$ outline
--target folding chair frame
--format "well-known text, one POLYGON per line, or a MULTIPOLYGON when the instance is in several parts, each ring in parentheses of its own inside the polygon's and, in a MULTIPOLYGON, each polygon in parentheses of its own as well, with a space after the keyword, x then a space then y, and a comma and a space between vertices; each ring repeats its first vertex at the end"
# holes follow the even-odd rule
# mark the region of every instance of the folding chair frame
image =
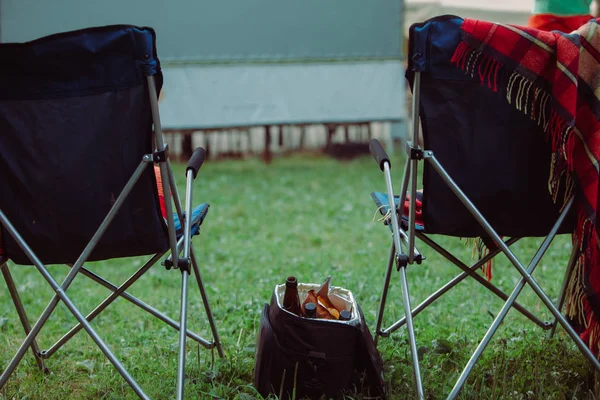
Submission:
POLYGON ((398 222, 402 215, 395 205, 391 179, 389 159, 380 144, 375 139, 371 143, 371 151, 384 173, 387 185, 389 207, 391 212, 389 218, 392 222, 393 239, 377 318, 376 335, 386 337, 403 325, 407 326, 417 393, 419 398, 424 398, 412 318, 438 298, 468 276, 472 277, 505 301, 503 306, 465 367, 449 395, 448 399, 456 398, 486 347, 506 316, 512 306, 537 325, 553 334, 558 323, 562 326, 583 354, 592 364, 596 370, 600 373, 600 363, 561 313, 566 291, 566 283, 573 269, 577 256, 577 249, 573 249, 567 268, 557 304, 555 306, 532 275, 536 267, 553 240, 574 203, 573 197, 565 204, 558 218, 527 267, 523 265, 508 247, 520 238, 511 238, 505 242, 501 238, 446 171, 435 157, 432 151, 421 149, 418 144, 420 131, 419 116, 420 71, 414 71, 412 112, 413 120, 413 128, 412 141, 407 143, 408 158, 405 167, 398 207, 402 207, 410 183, 411 193, 417 193, 418 162, 422 160, 429 163, 498 247, 485 257, 468 267, 438 245, 424 234, 416 230, 416 196, 410 196, 409 201, 408 224, 406 231, 401 228, 398 222), (454 264, 464 271, 431 295, 424 301, 411 311, 410 300, 406 278, 406 267, 415 263, 420 264, 423 258, 415 246, 415 238, 419 238, 454 264), (477 274, 475 270, 501 252, 504 254, 520 274, 521 278, 509 296, 477 274), (400 273, 405 316, 386 329, 381 328, 392 267, 394 260, 400 273), (554 317, 554 322, 543 322, 515 301, 526 283, 530 286, 554 317), (407 254, 403 252, 402 243, 407 247, 407 254))
POLYGON ((146 80, 154 127, 153 141, 155 149, 154 153, 145 155, 121 192, 100 226, 69 271, 62 283, 57 282, 0 209, 0 221, 7 233, 11 235, 55 292, 55 294, 33 326, 31 326, 7 265, 7 259, 0 259, 0 267, 21 322, 27 336, 8 365, 0 376, 0 388, 4 386, 22 359, 28 348, 32 349, 37 365, 46 372, 43 360, 50 357, 76 333, 82 329, 86 331, 139 397, 143 399, 149 398, 91 326, 89 322, 118 297, 122 297, 158 318, 179 331, 179 343, 176 399, 183 399, 186 344, 187 336, 209 349, 216 348, 220 357, 224 356, 221 344, 193 250, 191 246, 192 212, 192 184, 205 157, 205 151, 201 148, 196 149, 186 169, 186 183, 185 214, 183 211, 174 176, 168 157, 168 150, 163 138, 158 109, 158 99, 154 76, 148 75, 146 80), (88 258, 115 216, 126 198, 146 168, 152 168, 155 163, 159 164, 166 209, 170 256, 163 262, 167 269, 173 267, 180 270, 182 276, 180 316, 178 323, 125 291, 152 266, 163 257, 166 253, 157 254, 152 257, 119 287, 82 267, 88 258), (76 276, 80 272, 113 292, 89 314, 84 316, 65 293, 76 276), (47 350, 40 351, 36 337, 60 301, 64 303, 79 323, 47 350), (194 333, 187 330, 187 309, 188 277, 192 269, 195 274, 213 337, 212 341, 207 340, 194 333), (172 201, 184 229, 183 237, 177 240, 174 224, 172 201))

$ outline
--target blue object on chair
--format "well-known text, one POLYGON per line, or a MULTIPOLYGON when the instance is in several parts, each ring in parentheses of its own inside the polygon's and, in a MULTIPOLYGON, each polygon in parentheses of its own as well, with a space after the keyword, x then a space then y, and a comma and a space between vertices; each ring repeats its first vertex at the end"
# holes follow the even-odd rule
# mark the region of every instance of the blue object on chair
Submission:
MULTIPOLYGON (((389 212, 389 208, 388 195, 382 192, 372 192, 371 195, 380 213, 384 216, 389 212)), ((401 219, 402 227, 406 229, 408 226, 408 216, 403 214, 401 219)), ((425 230, 424 229, 423 225, 419 223, 415 223, 415 229, 419 231, 425 230)), ((396 209, 398 209, 399 201, 399 197, 397 194, 394 198, 396 209)), ((392 229, 391 225, 388 224, 389 228, 392 229)))
MULTIPOLYGON (((193 208, 192 218, 192 222, 191 235, 198 235, 199 233, 200 226, 208 212, 209 207, 209 203, 203 203, 193 208)), ((182 225, 178 216, 177 213, 173 213, 174 224, 176 232, 178 239, 183 235, 182 225)))

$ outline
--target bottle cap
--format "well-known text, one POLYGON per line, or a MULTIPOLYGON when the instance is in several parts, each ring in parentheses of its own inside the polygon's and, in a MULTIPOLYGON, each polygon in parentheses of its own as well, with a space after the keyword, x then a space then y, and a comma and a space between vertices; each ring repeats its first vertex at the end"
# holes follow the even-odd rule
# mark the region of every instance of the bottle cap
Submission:
POLYGON ((351 311, 347 310, 342 310, 340 313, 340 320, 344 320, 346 321, 351 319, 352 315, 351 311))
POLYGON ((304 307, 306 315, 308 316, 312 316, 316 315, 316 311, 317 307, 315 303, 311 302, 307 302, 304 307))

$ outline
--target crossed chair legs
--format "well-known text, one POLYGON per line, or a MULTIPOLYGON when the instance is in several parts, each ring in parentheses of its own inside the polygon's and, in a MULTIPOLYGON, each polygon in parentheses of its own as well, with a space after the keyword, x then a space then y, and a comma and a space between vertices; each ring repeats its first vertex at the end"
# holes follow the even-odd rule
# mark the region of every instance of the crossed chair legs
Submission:
MULTIPOLYGON (((90 321, 118 297, 122 297, 180 331, 180 358, 178 367, 182 372, 185 362, 185 336, 189 337, 207 348, 216 348, 222 358, 223 352, 212 314, 209 306, 197 263, 191 245, 188 249, 190 256, 191 271, 195 274, 213 336, 213 341, 209 341, 184 328, 182 333, 180 327, 185 325, 187 318, 186 304, 182 304, 181 322, 177 322, 125 291, 152 266, 162 258, 164 254, 157 254, 150 259, 119 287, 82 267, 83 262, 79 260, 73 266, 61 285, 56 281, 18 233, 4 214, 0 211, 0 221, 22 247, 38 270, 56 293, 35 324, 31 327, 5 258, 0 260, 0 268, 23 327, 27 336, 13 358, 0 377, 0 387, 4 386, 12 373, 30 347, 38 365, 44 372, 48 371, 44 364, 44 360, 52 355, 76 333, 82 329, 86 331, 140 398, 147 399, 148 397, 90 325, 90 321), (89 314, 85 316, 80 312, 67 295, 66 291, 79 271, 113 292, 89 314), (75 317, 79 323, 47 350, 40 350, 36 337, 52 313, 59 301, 63 302, 75 317)), ((188 272, 182 270, 182 300, 187 298, 187 284, 188 272)), ((178 373, 178 398, 183 398, 183 373, 178 373)), ((88 257, 82 255, 82 260, 88 257)))
MULTIPOLYGON (((44 362, 63 346, 71 338, 82 329, 120 296, 130 302, 179 331, 180 323, 176 321, 139 299, 129 294, 125 291, 149 269, 159 261, 164 254, 157 254, 149 260, 118 287, 88 269, 82 268, 81 273, 106 288, 113 292, 85 317, 85 322, 81 321, 60 338, 55 344, 45 350, 41 350, 34 336, 30 341, 29 345, 25 347, 25 352, 27 347, 31 348, 35 360, 40 369, 46 373, 49 371, 44 362)), ((216 348, 220 357, 224 356, 223 351, 211 311, 208 305, 206 294, 195 257, 191 256, 192 266, 205 308, 214 340, 210 341, 189 330, 185 331, 186 336, 208 349, 216 348)), ((0 260, 0 268, 21 323, 26 335, 31 334, 32 328, 8 266, 7 260, 0 260)), ((10 375, 9 366, 4 372, 0 382, 3 386, 10 375)), ((126 380, 132 379, 124 368, 116 367, 126 380)), ((137 383, 133 387, 141 398, 147 398, 143 392, 136 390, 137 383)), ((19 360, 15 360, 17 364, 23 356, 18 353, 19 360)))
MULTIPOLYGON (((415 228, 414 201, 412 197, 409 211, 408 234, 401 229, 394 201, 389 164, 389 158, 377 140, 372 140, 370 146, 374 157, 384 173, 388 191, 388 205, 392 227, 393 238, 376 325, 376 336, 388 336, 393 331, 406 324, 411 348, 416 390, 419 398, 424 398, 412 319, 417 314, 451 288, 470 275, 506 302, 468 362, 449 395, 448 399, 456 398, 483 352, 510 309, 514 307, 535 323, 552 334, 559 323, 595 369, 600 373, 600 363, 561 313, 565 295, 566 282, 572 270, 577 255, 575 248, 570 258, 557 306, 553 303, 534 278, 532 274, 561 227, 574 202, 573 197, 564 206, 559 217, 526 268, 508 247, 518 239, 511 238, 505 243, 480 212, 471 202, 430 151, 423 152, 425 161, 429 162, 446 184, 455 194, 496 245, 497 250, 469 268, 450 254, 425 235, 417 232, 415 228), (415 308, 411 307, 406 278, 406 266, 415 262, 419 263, 422 257, 414 245, 415 236, 419 238, 464 271, 415 308), (522 277, 509 296, 505 294, 474 273, 475 269, 501 251, 522 277), (391 273, 395 262, 400 273, 405 316, 388 328, 382 330, 382 321, 391 273), (525 284, 529 285, 553 316, 554 322, 543 322, 515 302, 525 284), (402 253, 403 244, 409 255, 402 253)), ((408 159, 406 164, 400 197, 403 201, 407 192, 409 177, 412 184, 411 192, 416 193, 416 160, 408 159)))

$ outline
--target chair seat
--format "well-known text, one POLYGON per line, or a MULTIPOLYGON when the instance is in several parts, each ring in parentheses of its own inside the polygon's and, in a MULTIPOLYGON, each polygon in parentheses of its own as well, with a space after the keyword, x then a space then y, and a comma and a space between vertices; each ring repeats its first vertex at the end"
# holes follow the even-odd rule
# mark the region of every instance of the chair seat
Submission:
MULTIPOLYGON (((208 212, 210 205, 207 203, 202 203, 194 208, 192 212, 192 221, 191 236, 198 235, 200 226, 203 222, 208 212)), ((176 234, 178 239, 183 235, 183 229, 177 213, 173 213, 174 225, 176 230, 176 234)))
MULTIPOLYGON (((382 216, 384 216, 389 212, 390 208, 389 209, 388 194, 381 192, 372 192, 371 195, 378 209, 382 216)), ((417 216, 415 226, 416 231, 424 231, 424 225, 422 219, 417 216)), ((403 212, 401 222, 402 228, 406 230, 408 226, 408 215, 403 212)), ((417 210, 420 210, 419 203, 423 202, 422 201, 422 192, 417 191, 417 210)), ((399 196, 394 196, 395 205, 398 207, 399 201, 399 196)), ((388 224, 389 228, 392 229, 391 225, 388 224)), ((407 202, 409 197, 407 196, 407 202)))

